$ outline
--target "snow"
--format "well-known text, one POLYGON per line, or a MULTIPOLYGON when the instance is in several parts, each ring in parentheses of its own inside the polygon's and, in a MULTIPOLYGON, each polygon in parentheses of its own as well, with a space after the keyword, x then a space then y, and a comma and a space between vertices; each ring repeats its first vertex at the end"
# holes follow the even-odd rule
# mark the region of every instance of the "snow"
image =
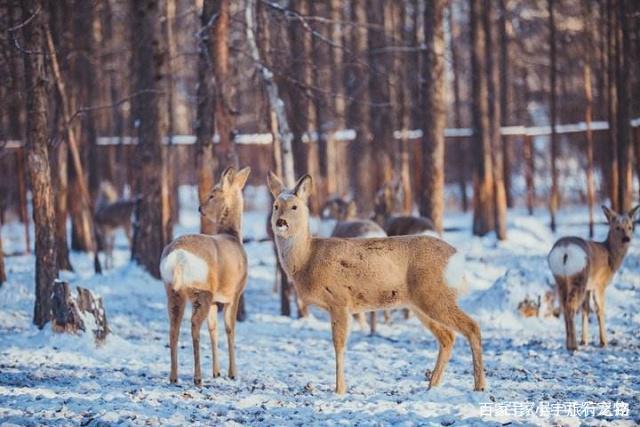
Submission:
MULTIPOLYGON (((354 327, 346 351, 347 395, 334 395, 334 357, 327 314, 313 308, 311 317, 300 319, 279 316, 279 297, 273 293, 275 259, 271 242, 264 242, 268 204, 264 189, 248 188, 246 195, 267 202, 244 216, 244 235, 255 240, 247 244, 250 277, 246 292, 248 320, 237 325, 236 350, 239 378, 231 381, 225 374, 227 349, 223 328, 219 331, 223 376, 214 380, 207 328, 201 331, 203 387, 194 387, 188 307, 180 336, 179 385, 169 385, 168 324, 164 286, 130 261, 125 236, 116 236, 115 268, 100 276, 93 275, 91 254, 71 253, 76 272, 61 275, 73 285, 85 286, 103 297, 111 332, 104 345, 96 349, 92 335, 75 336, 55 334, 47 327, 40 331, 31 324, 34 296, 34 256, 13 255, 6 258, 9 280, 0 289, 0 425, 111 425, 256 425, 481 425, 485 424, 636 425, 640 422, 640 321, 637 306, 640 295, 640 239, 634 240, 624 264, 607 291, 607 330, 610 343, 607 348, 596 347, 597 324, 592 316, 592 344, 569 356, 564 345, 564 321, 554 317, 522 317, 516 306, 526 298, 536 300, 552 289, 553 279, 545 259, 555 240, 562 235, 586 236, 586 209, 563 210, 558 217, 559 234, 549 232, 547 212, 539 211, 532 218, 519 210, 509 211, 509 240, 500 243, 494 236, 470 237, 471 215, 448 213, 444 226, 458 231, 446 233, 444 238, 465 254, 469 292, 460 298, 460 306, 481 324, 488 390, 473 393, 472 363, 468 343, 459 335, 441 386, 428 390, 424 372, 433 368, 438 350, 436 342, 414 316, 405 321, 400 311, 392 313, 392 323, 378 322, 378 334, 372 337, 354 327), (484 404, 515 402, 571 402, 627 402, 630 415, 583 418, 552 414, 544 417, 488 416, 480 411, 484 404)), ((22 250, 21 224, 6 224, 2 230, 6 252, 13 254, 22 250)), ((194 208, 183 210, 176 235, 197 230, 198 218, 194 208)), ((332 227, 315 220, 311 228, 328 234, 332 227)), ((195 191, 183 193, 182 201, 195 207, 195 191)), ((607 228, 597 225, 597 238, 603 238, 607 228)))

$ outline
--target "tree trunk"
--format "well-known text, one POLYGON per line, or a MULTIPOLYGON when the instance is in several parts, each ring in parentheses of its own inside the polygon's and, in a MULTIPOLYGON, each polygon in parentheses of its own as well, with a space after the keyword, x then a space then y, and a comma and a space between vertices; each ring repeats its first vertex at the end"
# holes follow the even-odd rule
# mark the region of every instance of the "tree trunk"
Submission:
POLYGON ((229 83, 229 45, 230 23, 230 0, 215 0, 213 12, 217 15, 213 23, 212 34, 213 54, 212 59, 215 82, 215 104, 216 126, 220 140, 216 151, 218 162, 218 172, 220 173, 228 166, 238 167, 238 160, 233 139, 234 128, 233 119, 230 106, 233 95, 234 86, 229 83))
POLYGON ((64 141, 60 141, 55 147, 52 147, 51 157, 52 171, 52 181, 55 192, 55 197, 54 201, 56 216, 56 232, 57 266, 58 270, 74 271, 69 258, 69 249, 67 239, 68 191, 68 170, 67 166, 68 148, 64 141))
POLYGON ((494 189, 492 171, 493 167, 492 162, 488 110, 487 78, 484 60, 485 56, 485 42, 481 22, 481 0, 470 0, 470 34, 471 56, 472 125, 473 131, 472 139, 474 159, 473 197, 474 201, 473 234, 482 236, 495 229, 494 204, 494 189))
POLYGON ((26 143, 32 191, 33 213, 36 235, 35 249, 36 257, 36 285, 33 323, 42 328, 51 318, 51 293, 54 282, 58 274, 56 257, 55 236, 55 214, 48 153, 47 148, 48 137, 47 128, 47 102, 46 83, 48 79, 45 58, 41 53, 46 50, 45 37, 44 4, 43 0, 24 0, 22 4, 22 22, 29 22, 22 27, 24 38, 23 54, 27 109, 26 143))
MULTIPOLYGON (((500 46, 500 74, 499 72, 501 125, 506 126, 512 124, 511 111, 510 106, 512 101, 511 90, 511 77, 509 65, 510 56, 510 39, 508 34, 507 25, 508 12, 507 5, 507 0, 499 0, 499 15, 498 22, 500 46)), ((503 176, 507 207, 511 208, 515 205, 511 188, 513 151, 511 146, 509 137, 505 136, 502 139, 502 150, 503 176)))
POLYGON ((593 135, 591 127, 592 115, 592 85, 591 78, 592 49, 595 48, 593 40, 593 28, 591 23, 593 18, 589 1, 584 1, 582 5, 584 9, 583 11, 585 30, 587 39, 585 63, 583 67, 584 71, 584 91, 586 104, 585 107, 586 143, 587 169, 586 173, 587 177, 587 200, 589 216, 589 237, 593 239, 594 233, 594 214, 593 207, 595 200, 595 189, 593 173, 593 135))
POLYGON ((627 9, 628 5, 627 0, 616 0, 617 10, 618 22, 616 57, 616 65, 617 77, 616 81, 617 89, 617 131, 619 179, 618 198, 620 212, 628 212, 632 206, 632 173, 631 162, 632 154, 631 133, 629 104, 630 100, 629 68, 631 64, 629 58, 631 51, 627 9))
POLYGON ((348 167, 346 156, 338 157, 338 143, 336 139, 335 131, 346 129, 346 112, 347 104, 345 94, 345 86, 344 47, 345 43, 344 37, 345 27, 342 23, 344 19, 343 17, 341 0, 330 0, 330 17, 331 21, 330 32, 330 39, 333 45, 330 52, 331 85, 333 94, 331 106, 335 126, 331 129, 330 139, 327 143, 327 170, 328 178, 327 187, 328 191, 341 194, 347 191, 349 186, 347 173, 348 167), (335 188, 331 184, 331 177, 335 177, 335 188), (334 149, 329 152, 329 148, 334 149))
MULTIPOLYGON (((457 47, 457 26, 454 17, 454 12, 453 3, 450 3, 448 16, 449 18, 450 44, 450 48, 453 85, 453 104, 454 126, 457 128, 463 128, 462 117, 462 105, 460 91, 460 81, 459 76, 460 72, 459 63, 459 55, 457 47)), ((467 183, 468 179, 467 172, 467 158, 468 144, 466 139, 459 139, 454 142, 454 151, 457 162, 457 173, 458 185, 460 190, 462 209, 464 213, 468 211, 468 204, 467 183)))
MULTIPOLYGON (((197 99, 196 140, 197 149, 196 154, 196 166, 198 181, 198 191, 200 204, 203 204, 214 185, 215 181, 214 175, 216 170, 214 154, 213 140, 215 125, 215 107, 212 62, 214 53, 212 40, 213 32, 210 23, 214 18, 216 0, 204 0, 201 15, 201 26, 198 43, 198 76, 197 99)), ((212 234, 215 229, 215 224, 202 215, 200 219, 201 223, 200 232, 206 234, 212 234)))
POLYGON ((372 186, 373 182, 371 178, 373 167, 372 151, 371 147, 370 114, 369 82, 370 74, 366 65, 366 55, 368 48, 366 9, 368 5, 367 0, 353 0, 351 7, 352 19, 355 25, 351 28, 350 47, 353 56, 346 71, 346 88, 349 101, 347 117, 347 125, 356 131, 355 140, 350 143, 350 178, 358 207, 360 212, 368 212, 372 209, 373 194, 374 190, 372 186))
POLYGON ((424 94, 424 117, 422 145, 423 156, 422 191, 420 214, 426 217, 431 218, 438 233, 442 233, 443 229, 444 205, 444 130, 446 122, 445 79, 444 52, 445 48, 444 31, 444 14, 445 0, 427 0, 424 15, 425 23, 424 27, 426 50, 425 63, 423 68, 424 94))
POLYGON ((29 228, 30 220, 28 213, 27 187, 26 182, 26 178, 27 172, 25 163, 25 148, 19 148, 16 152, 16 163, 18 176, 18 180, 19 213, 20 221, 23 223, 25 236, 25 253, 30 254, 31 252, 30 227, 29 228))
POLYGON ((180 205, 179 202, 179 182, 180 172, 178 162, 178 148, 174 143, 174 137, 176 133, 176 117, 175 119, 176 107, 175 72, 176 40, 174 32, 174 27, 176 16, 176 0, 165 0, 166 14, 164 25, 164 33, 166 41, 167 52, 167 135, 169 142, 165 155, 166 159, 166 183, 167 187, 166 192, 167 196, 165 202, 169 207, 169 220, 166 225, 166 234, 171 236, 173 227, 179 220, 180 205))
POLYGON ((608 162, 610 170, 609 183, 609 191, 611 207, 614 211, 620 211, 619 195, 618 190, 619 186, 618 149, 618 137, 617 128, 618 110, 616 69, 617 59, 616 55, 617 43, 617 16, 614 5, 614 0, 607 0, 607 6, 606 10, 607 18, 607 55, 608 59, 607 82, 607 99, 609 130, 608 129, 609 141, 609 160, 608 162))
POLYGON ((550 123, 551 127, 550 146, 551 190, 549 205, 551 229, 554 233, 556 230, 556 213, 559 201, 558 177, 557 168, 558 144, 556 131, 557 115, 556 99, 557 89, 556 78, 557 72, 556 68, 557 56, 555 15, 555 0, 547 0, 549 19, 549 34, 550 56, 550 69, 549 73, 550 83, 550 123))
POLYGON ((134 233, 132 258, 144 267, 154 277, 159 278, 159 264, 161 252, 170 237, 165 235, 165 229, 163 221, 166 217, 162 196, 164 178, 163 155, 162 144, 166 129, 165 109, 166 104, 162 92, 165 86, 165 77, 166 55, 160 29, 162 13, 159 0, 131 1, 131 23, 136 35, 132 39, 132 62, 133 92, 144 92, 141 96, 135 98, 132 106, 133 118, 137 132, 138 143, 136 149, 138 172, 136 183, 136 189, 141 195, 138 211, 137 225, 134 233))
POLYGON ((7 281, 7 277, 5 268, 4 255, 2 241, 2 225, 0 222, 0 285, 7 281))
POLYGON ((387 9, 391 8, 391 3, 384 0, 371 0, 367 1, 366 13, 368 26, 367 33, 368 49, 369 77, 368 81, 371 105, 369 109, 373 154, 375 166, 369 173, 369 179, 374 179, 376 188, 381 188, 383 184, 393 179, 396 147, 394 135, 395 125, 392 115, 389 76, 389 72, 392 68, 391 54, 385 49, 388 44, 385 29, 389 26, 387 9))
POLYGON ((493 170, 495 227, 496 235, 499 240, 505 240, 507 232, 506 216, 507 210, 506 194, 503 177, 503 149, 501 131, 500 78, 495 47, 496 33, 494 29, 496 25, 494 13, 491 2, 487 2, 483 10, 485 41, 486 64, 489 110, 489 133, 491 141, 493 170))

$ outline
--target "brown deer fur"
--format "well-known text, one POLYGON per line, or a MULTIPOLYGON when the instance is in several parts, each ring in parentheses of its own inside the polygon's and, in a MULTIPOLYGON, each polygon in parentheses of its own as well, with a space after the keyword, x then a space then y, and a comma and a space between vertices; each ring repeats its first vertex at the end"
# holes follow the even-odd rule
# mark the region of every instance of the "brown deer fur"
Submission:
POLYGON ((462 265, 448 268, 461 259, 454 248, 442 240, 427 236, 407 236, 390 238, 353 239, 331 238, 315 238, 310 234, 308 199, 311 192, 312 178, 307 174, 299 180, 293 190, 286 189, 279 178, 270 173, 268 184, 274 198, 272 222, 279 257, 287 274, 292 280, 300 297, 308 304, 314 304, 328 311, 331 317, 332 333, 336 359, 336 392, 342 395, 346 390, 344 375, 344 352, 349 330, 350 314, 360 312, 404 306, 410 307, 426 327, 434 333, 440 345, 438 357, 430 381, 430 387, 439 384, 453 347, 455 330, 462 333, 470 343, 473 359, 475 391, 485 389, 480 327, 457 306, 455 286, 463 286, 462 265))
POLYGON ((235 359, 235 326, 238 302, 247 282, 247 258, 242 242, 241 227, 243 207, 242 191, 251 170, 247 167, 236 173, 233 168, 226 169, 206 200, 199 208, 200 213, 215 224, 215 234, 211 235, 198 234, 181 236, 165 247, 162 254, 160 268, 168 299, 168 311, 170 323, 171 383, 177 382, 177 355, 179 331, 186 301, 190 300, 192 304, 191 328, 194 358, 194 383, 199 386, 202 381, 200 365, 200 348, 199 341, 201 325, 207 319, 212 348, 213 364, 213 376, 217 378, 220 374, 219 359, 217 349, 217 303, 223 304, 225 328, 228 340, 229 362, 229 376, 234 379, 237 375, 235 359))
POLYGON ((138 199, 119 199, 116 191, 111 184, 105 181, 101 183, 94 216, 94 221, 99 242, 102 249, 105 253, 105 268, 109 268, 113 267, 113 252, 115 244, 115 231, 119 228, 123 229, 131 247, 132 240, 132 216, 137 205, 138 199))
POLYGON ((428 218, 420 216, 396 215, 392 215, 398 201, 397 196, 401 189, 400 184, 396 185, 392 183, 385 183, 375 196, 374 205, 374 215, 373 220, 383 227, 388 236, 395 236, 419 234, 434 231, 435 228, 433 222, 428 218))
POLYGON ((640 206, 636 207, 626 214, 617 214, 603 205, 603 209, 609 225, 609 230, 606 241, 601 242, 591 241, 576 237, 564 237, 557 241, 550 252, 548 258, 549 265, 555 279, 560 302, 565 320, 566 346, 569 351, 577 350, 574 316, 582 308, 582 334, 581 345, 585 345, 589 342, 588 319, 590 311, 590 302, 592 295, 599 324, 600 346, 607 346, 605 319, 605 291, 612 278, 621 265, 628 250, 636 219, 640 206))

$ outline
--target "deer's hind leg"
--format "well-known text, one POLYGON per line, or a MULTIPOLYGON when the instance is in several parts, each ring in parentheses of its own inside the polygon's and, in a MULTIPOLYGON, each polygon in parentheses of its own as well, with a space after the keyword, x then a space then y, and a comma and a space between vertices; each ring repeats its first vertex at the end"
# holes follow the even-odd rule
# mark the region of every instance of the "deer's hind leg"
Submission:
POLYGON ((171 363, 170 378, 170 383, 177 383, 177 355, 180 326, 183 316, 186 303, 186 298, 178 292, 173 291, 169 284, 166 288, 168 302, 167 306, 170 324, 169 333, 169 339, 171 363))
POLYGON ((600 291, 598 289, 595 293, 595 310, 597 315, 599 327, 599 331, 600 347, 607 347, 606 329, 605 320, 605 299, 604 290, 600 291))
POLYGON ((212 295, 208 292, 198 291, 191 296, 192 308, 191 329, 193 346, 194 362, 194 384, 198 386, 202 384, 202 379, 200 357, 200 332, 202 323, 207 317, 210 311, 212 295))
POLYGON ((450 359, 455 339, 455 334, 451 329, 433 320, 423 313, 418 309, 414 309, 415 314, 419 318, 423 325, 431 331, 438 341, 439 345, 439 350, 435 366, 430 376, 429 388, 431 388, 439 385, 443 376, 446 367, 450 359))
POLYGON ((587 291, 586 296, 582 305, 582 336, 581 340, 580 345, 587 345, 589 342, 589 324, 590 306, 590 302, 592 291, 587 291))
MULTIPOLYGON (((227 337, 229 357, 228 364, 229 362, 228 374, 231 379, 235 379, 237 376, 237 370, 235 356, 235 332, 237 313, 240 297, 242 294, 242 290, 238 292, 238 293, 230 303, 224 305, 223 313, 225 325, 225 330, 227 337)), ((240 289, 244 289, 243 285, 240 289)))
POLYGON ((213 303, 215 304, 211 304, 208 315, 208 327, 211 343, 212 353, 213 373, 213 377, 216 378, 220 376, 220 365, 218 349, 217 321, 218 308, 217 304, 213 303))
POLYGON ((430 301, 430 297, 417 298, 415 304, 419 310, 432 319, 442 324, 446 327, 454 330, 462 334, 468 341, 471 349, 473 362, 474 374, 474 391, 483 391, 486 386, 482 354, 481 333, 479 325, 457 306, 454 295, 441 295, 438 296, 442 299, 436 302, 430 301))

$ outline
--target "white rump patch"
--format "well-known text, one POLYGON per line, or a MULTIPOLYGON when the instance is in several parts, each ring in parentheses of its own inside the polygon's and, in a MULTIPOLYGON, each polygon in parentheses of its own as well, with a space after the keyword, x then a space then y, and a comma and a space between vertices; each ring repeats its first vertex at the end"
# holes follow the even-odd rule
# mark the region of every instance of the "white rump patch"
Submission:
POLYGON ((205 260, 184 249, 176 249, 161 260, 160 267, 161 276, 165 284, 174 283, 174 290, 179 290, 175 288, 175 282, 179 283, 183 286, 188 286, 194 283, 206 283, 209 269, 205 260), (181 266, 182 277, 175 281, 175 270, 177 266, 181 266))
POLYGON ((458 291, 459 294, 467 291, 468 284, 466 279, 465 270, 466 263, 464 254, 458 251, 451 256, 447 262, 444 272, 444 278, 446 285, 458 291))
POLYGON ((548 257, 548 262, 553 275, 566 277, 574 275, 584 270, 587 265, 588 259, 587 254, 583 248, 574 244, 569 244, 565 245, 560 245, 553 248, 548 257))

